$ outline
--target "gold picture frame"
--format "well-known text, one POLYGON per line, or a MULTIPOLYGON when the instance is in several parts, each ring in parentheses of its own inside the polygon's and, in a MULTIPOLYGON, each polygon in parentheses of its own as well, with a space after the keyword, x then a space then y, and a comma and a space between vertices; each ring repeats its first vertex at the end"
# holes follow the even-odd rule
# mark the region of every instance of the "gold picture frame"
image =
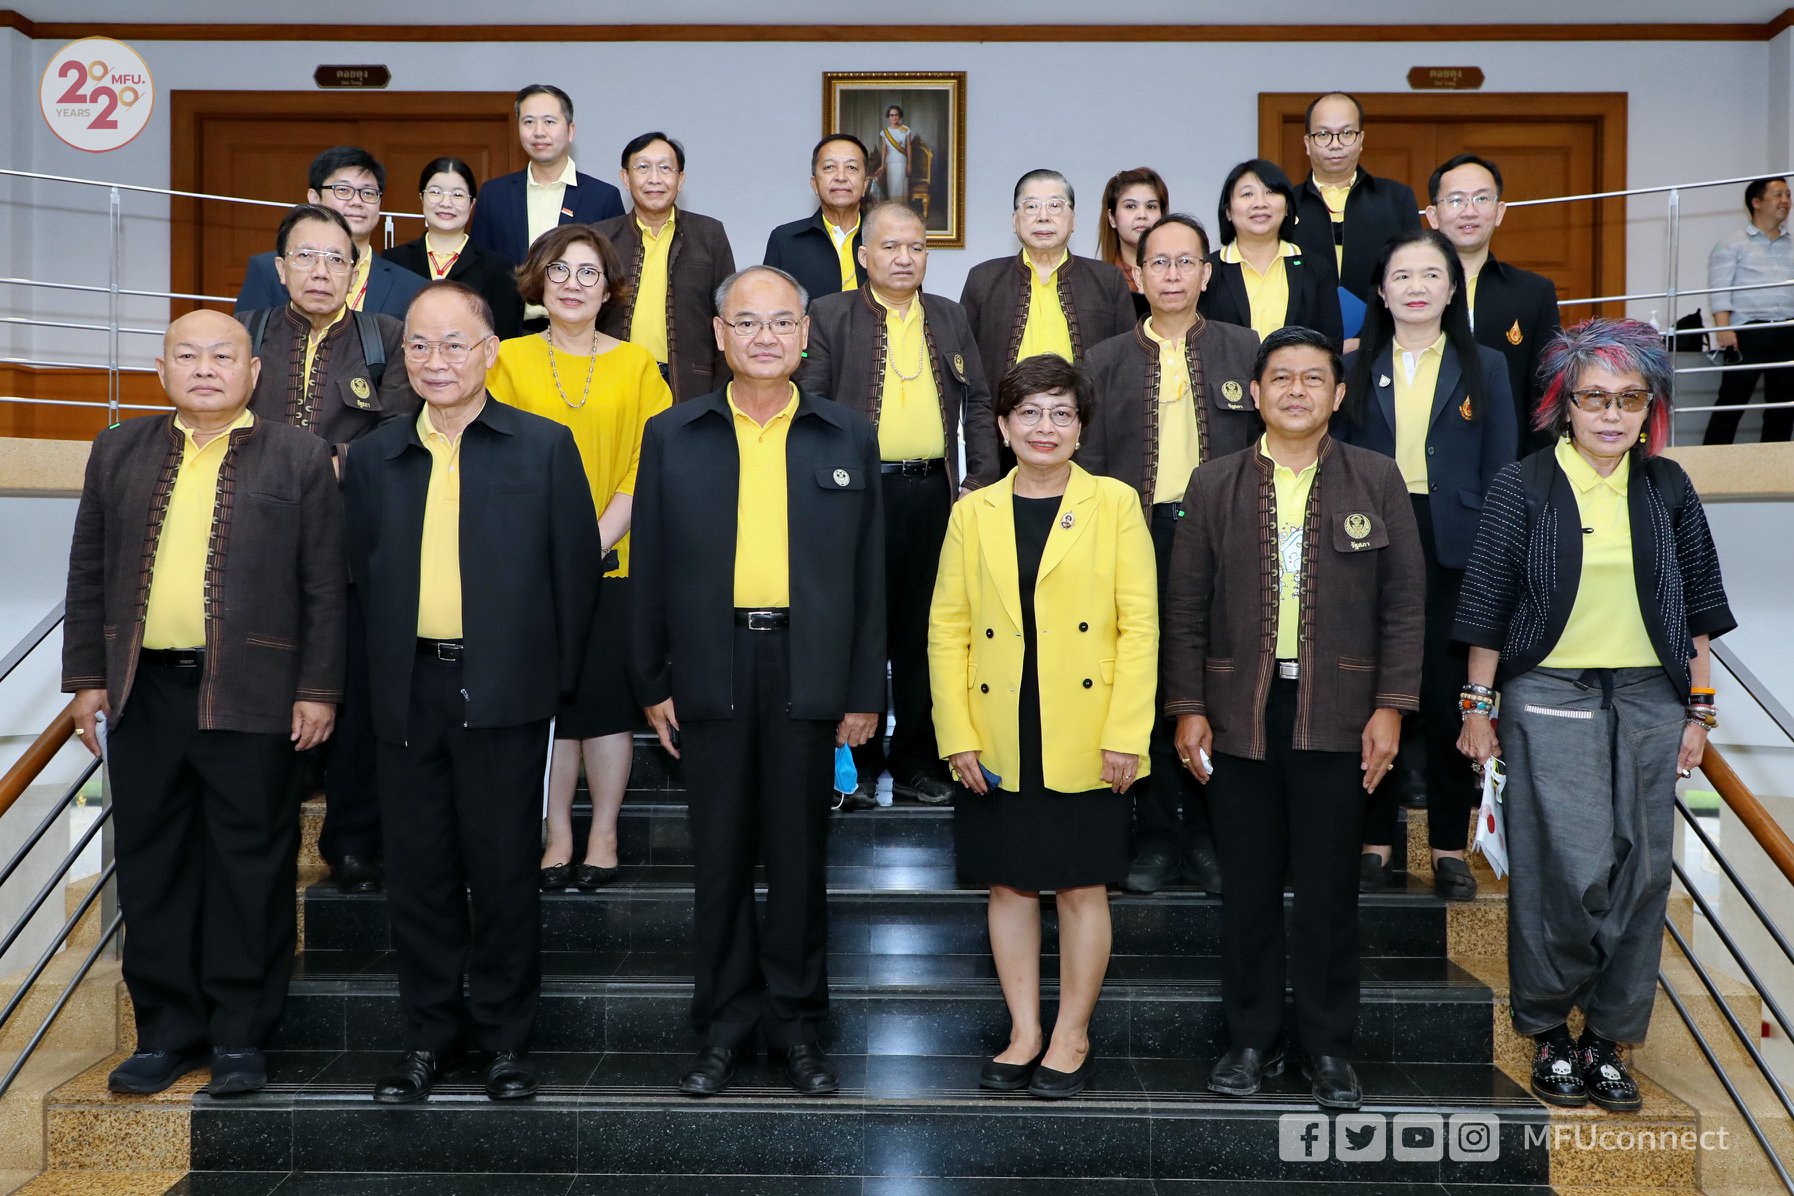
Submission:
POLYGON ((823 72, 822 134, 850 132, 868 145, 868 202, 899 197, 921 214, 930 248, 964 248, 966 72, 823 72), (892 107, 898 108, 896 123, 889 120, 892 107))

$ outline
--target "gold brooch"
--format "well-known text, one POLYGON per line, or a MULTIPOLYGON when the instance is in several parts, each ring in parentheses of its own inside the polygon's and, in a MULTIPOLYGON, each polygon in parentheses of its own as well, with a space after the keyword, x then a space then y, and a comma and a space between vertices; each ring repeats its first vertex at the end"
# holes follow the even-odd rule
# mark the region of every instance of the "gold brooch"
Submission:
POLYGON ((1473 417, 1473 412, 1470 398, 1467 396, 1460 405, 1459 411, 1462 418, 1466 421, 1471 421, 1473 417))
POLYGON ((350 389, 357 398, 364 400, 371 398, 372 389, 368 380, 362 377, 355 377, 350 380, 350 389))
POLYGON ((1222 384, 1222 396, 1231 404, 1239 404, 1243 396, 1243 388, 1237 380, 1229 379, 1222 384))
POLYGON ((1517 318, 1505 335, 1508 342, 1512 345, 1517 346, 1521 344, 1523 337, 1517 318))
POLYGON ((1344 523, 1344 528, 1349 538, 1356 540, 1365 539, 1370 533, 1372 526, 1370 518, 1362 513, 1353 513, 1346 516, 1344 523))
POLYGON ((1068 511, 1062 517, 1060 521, 1060 526, 1065 529, 1071 529, 1075 523, 1075 515, 1068 511))

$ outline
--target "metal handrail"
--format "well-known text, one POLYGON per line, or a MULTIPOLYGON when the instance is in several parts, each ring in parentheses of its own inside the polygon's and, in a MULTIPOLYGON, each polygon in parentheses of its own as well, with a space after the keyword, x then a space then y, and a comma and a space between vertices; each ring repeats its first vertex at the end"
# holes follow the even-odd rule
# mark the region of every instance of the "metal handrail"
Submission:
POLYGON ((1771 918, 1751 889, 1738 874, 1678 794, 1675 800, 1689 826, 1701 841, 1708 854, 1718 865, 1790 963, 1794 965, 1794 947, 1771 918))
POLYGON ((79 780, 68 788, 63 795, 46 813, 38 826, 25 840, 0 872, 0 886, 10 879, 30 853, 66 810, 78 797, 82 786, 91 776, 98 763, 97 759, 88 766, 79 780))
POLYGON ((72 699, 39 735, 0 780, 0 818, 6 813, 74 733, 73 704, 72 699))
POLYGON ((1794 885, 1794 842, 1743 783, 1718 749, 1710 743, 1705 746, 1701 768, 1726 803, 1776 867, 1790 883, 1794 885))
POLYGON ((0 682, 4 681, 11 673, 63 620, 66 605, 60 599, 30 631, 26 633, 0 661, 0 682))
MULTIPOLYGON (((65 882, 71 869, 111 815, 112 806, 108 804, 62 861, 9 931, 0 942, 0 959, 4 957, 14 944, 23 934, 27 926, 61 884, 65 882)), ((83 784, 97 766, 97 761, 87 771, 77 785, 83 784)))
POLYGON ((1727 644, 1715 641, 1710 644, 1709 650, 1739 683, 1746 693, 1771 719, 1787 737, 1794 740, 1794 717, 1770 691, 1767 685, 1758 678, 1727 644))
POLYGON ((1712 979, 1711 974, 1696 956, 1673 918, 1665 918, 1666 930, 1707 991, 1709 996, 1718 1008, 1790 1118, 1794 1120, 1794 1103, 1755 1044, 1751 1039, 1712 979))
POLYGON ((23 980, 18 985, 14 993, 0 1013, 0 1031, 4 1028, 19 1007, 27 998, 31 990, 100 895, 105 885, 111 881, 116 871, 116 860, 107 864, 98 877, 97 881, 70 915, 23 980))
MULTIPOLYGON (((1790 1037, 1794 1037, 1794 1027, 1771 992, 1748 961, 1707 900, 1690 880, 1681 864, 1672 859, 1671 864, 1674 876, 1679 880, 1709 925, 1743 973, 1747 981, 1755 988, 1774 1019, 1790 1037)), ((1683 816, 1692 819, 1693 815, 1682 805, 1683 816)))
POLYGON ((0 1082, 0 1097, 5 1094, 26 1065, 95 963, 121 929, 124 920, 122 911, 115 914, 95 945, 90 950, 32 1037, 21 1050, 19 1057, 0 1082))

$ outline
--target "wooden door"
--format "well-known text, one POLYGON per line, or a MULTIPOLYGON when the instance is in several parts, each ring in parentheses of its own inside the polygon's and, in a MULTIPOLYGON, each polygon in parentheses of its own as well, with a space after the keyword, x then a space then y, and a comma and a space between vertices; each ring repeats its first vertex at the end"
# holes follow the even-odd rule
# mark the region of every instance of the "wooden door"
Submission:
MULTIPOLYGON (((1626 95, 1620 94, 1360 94, 1365 110, 1366 143, 1361 165, 1372 174, 1409 183, 1422 207, 1427 203, 1427 183, 1433 168, 1457 153, 1470 152, 1492 159, 1502 170, 1506 201, 1604 192, 1625 188, 1626 95)), ((1562 300, 1625 293, 1625 230, 1623 200, 1607 200, 1510 208, 1492 246, 1498 258, 1551 277, 1562 300)), ((1280 163, 1298 183, 1310 170, 1303 144, 1305 110, 1312 93, 1260 95, 1260 154, 1280 163)), ((1562 310, 1566 323, 1597 312, 1593 305, 1568 305, 1562 310)), ((1616 304, 1602 314, 1622 314, 1616 304)))
MULTIPOLYGON (((302 93, 175 91, 172 95, 174 117, 171 138, 172 185, 179 190, 297 203, 305 200, 308 166, 317 152, 334 145, 360 145, 386 167, 387 183, 383 211, 418 212, 417 175, 432 158, 447 154, 466 159, 480 181, 522 168, 525 161, 515 130, 511 93, 302 93)), ((171 254, 172 291, 235 297, 249 256, 271 250, 283 208, 176 199, 172 213, 171 254)), ((424 229, 420 218, 394 218, 394 243, 415 239, 424 229)), ((383 230, 374 238, 377 247, 385 243, 383 230)))

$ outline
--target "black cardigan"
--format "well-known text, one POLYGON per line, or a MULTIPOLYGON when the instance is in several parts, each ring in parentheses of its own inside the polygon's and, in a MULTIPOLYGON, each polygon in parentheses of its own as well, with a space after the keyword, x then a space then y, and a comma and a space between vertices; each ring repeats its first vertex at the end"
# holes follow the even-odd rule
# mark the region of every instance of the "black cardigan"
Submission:
MULTIPOLYGON (((1328 263, 1317 263, 1301 254, 1284 259, 1288 290, 1288 304, 1283 326, 1307 327, 1322 333, 1337 346, 1343 344, 1343 327, 1333 274, 1328 263)), ((1248 328, 1253 325, 1241 264, 1223 261, 1218 253, 1212 258, 1213 272, 1210 283, 1199 298, 1199 310, 1204 318, 1248 328)))
MULTIPOLYGON (((492 308, 494 316, 494 332, 502 341, 522 334, 523 308, 511 266, 503 257, 470 239, 447 273, 446 280, 465 284, 483 296, 492 308)), ((396 245, 384 254, 385 259, 429 281, 432 277, 424 238, 420 237, 414 241, 396 245)))

